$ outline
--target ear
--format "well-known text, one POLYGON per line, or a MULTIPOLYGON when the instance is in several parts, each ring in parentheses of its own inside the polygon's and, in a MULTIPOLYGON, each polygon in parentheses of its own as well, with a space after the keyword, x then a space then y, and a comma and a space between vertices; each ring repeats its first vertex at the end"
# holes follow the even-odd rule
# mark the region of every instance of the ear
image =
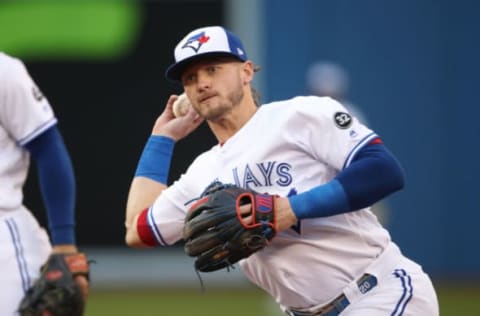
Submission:
POLYGON ((254 65, 252 61, 248 60, 242 64, 241 74, 242 78, 244 84, 249 84, 253 79, 255 71, 254 70, 254 65))

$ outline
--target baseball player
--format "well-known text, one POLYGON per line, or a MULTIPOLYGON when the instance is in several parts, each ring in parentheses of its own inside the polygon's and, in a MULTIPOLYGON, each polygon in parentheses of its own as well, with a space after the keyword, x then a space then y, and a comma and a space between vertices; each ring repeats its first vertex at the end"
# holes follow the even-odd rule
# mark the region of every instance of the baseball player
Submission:
POLYGON ((182 229, 190 200, 201 195, 203 189, 216 180, 275 195, 276 234, 267 247, 238 262, 244 273, 251 281, 269 293, 288 315, 439 315, 438 302, 431 280, 418 264, 405 257, 370 210, 369 206, 402 188, 404 183, 403 172, 396 159, 387 149, 380 136, 353 117, 340 103, 329 97, 304 96, 257 106, 250 86, 256 70, 238 37, 220 26, 207 26, 192 31, 179 42, 174 51, 175 61, 166 71, 166 78, 181 83, 192 106, 185 116, 173 117, 172 107, 177 95, 170 96, 165 109, 156 121, 138 164, 128 197, 126 215, 126 242, 133 247, 170 246, 182 238, 182 229), (194 130, 204 119, 218 140, 218 144, 196 158, 183 175, 168 188, 166 184, 174 144, 194 130))
MULTIPOLYGON (((76 253, 74 226, 75 180, 70 158, 58 128, 56 119, 49 103, 32 79, 21 61, 0 51, 0 206, 0 265, 2 269, 2 292, 0 296, 0 315, 16 315, 21 300, 40 274, 40 269, 51 253, 76 253), (23 203, 22 188, 26 179, 31 156, 35 160, 43 199, 47 213, 51 239, 23 203)), ((86 296, 88 282, 86 278, 80 276, 78 280, 86 296)))

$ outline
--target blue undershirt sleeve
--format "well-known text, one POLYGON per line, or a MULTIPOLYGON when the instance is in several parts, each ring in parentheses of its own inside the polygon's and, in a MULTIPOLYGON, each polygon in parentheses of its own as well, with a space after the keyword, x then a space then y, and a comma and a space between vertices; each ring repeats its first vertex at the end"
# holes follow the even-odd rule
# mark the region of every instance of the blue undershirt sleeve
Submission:
POLYGON ((404 186, 404 173, 399 163, 383 144, 367 145, 359 151, 350 165, 337 175, 336 179, 340 182, 345 191, 351 210, 355 210, 370 206, 396 191, 401 190, 404 186))
POLYGON ((62 137, 56 125, 50 128, 26 144, 25 147, 30 153, 36 164, 40 187, 42 196, 47 213, 48 224, 53 245, 66 244, 75 244, 75 209, 76 187, 73 167, 62 137))
POLYGON ((294 212, 298 219, 322 217, 330 216, 353 211, 370 206, 394 192, 404 187, 404 174, 398 162, 383 144, 371 144, 363 147, 356 155, 349 166, 339 172, 337 176, 328 183, 315 187, 308 191, 289 197, 290 204, 294 212))

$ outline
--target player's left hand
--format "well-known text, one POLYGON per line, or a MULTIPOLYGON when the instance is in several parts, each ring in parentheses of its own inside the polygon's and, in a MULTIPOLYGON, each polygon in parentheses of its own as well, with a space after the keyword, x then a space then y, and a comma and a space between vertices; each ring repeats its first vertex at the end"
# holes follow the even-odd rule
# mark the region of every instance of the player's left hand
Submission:
POLYGON ((251 190, 246 190, 231 184, 223 184, 219 182, 213 182, 205 191, 191 208, 186 217, 183 235, 185 242, 184 250, 189 256, 196 257, 195 264, 196 269, 203 272, 209 272, 228 267, 241 260, 264 248, 275 235, 275 196, 266 194, 259 194, 251 190), (246 213, 247 207, 239 209, 247 204, 250 211, 246 213))
POLYGON ((173 139, 177 141, 185 137, 195 130, 204 120, 191 106, 186 115, 180 117, 176 117, 173 113, 173 104, 178 97, 177 95, 171 95, 163 112, 157 119, 154 125, 152 132, 153 135, 159 135, 168 137, 173 139))
POLYGON ((283 231, 284 230, 289 229, 293 226, 296 225, 298 220, 292 209, 288 198, 284 197, 277 197, 275 200, 276 222, 275 228, 277 232, 283 231))
POLYGON ((27 292, 21 302, 19 308, 19 312, 21 316, 43 316, 47 315, 62 316, 82 316, 84 311, 85 304, 88 293, 89 265, 85 254, 77 252, 75 253, 57 253, 53 252, 50 256, 45 264, 41 267, 41 274, 39 278, 27 292))

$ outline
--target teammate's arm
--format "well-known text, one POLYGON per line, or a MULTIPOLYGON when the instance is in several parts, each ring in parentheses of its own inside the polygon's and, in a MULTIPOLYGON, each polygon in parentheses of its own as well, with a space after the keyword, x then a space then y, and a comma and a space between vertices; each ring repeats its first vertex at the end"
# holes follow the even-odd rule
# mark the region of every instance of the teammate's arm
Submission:
POLYGON ((167 183, 171 159, 175 142, 187 136, 200 125, 203 121, 191 107, 185 116, 176 118, 173 114, 172 106, 177 97, 176 95, 171 95, 167 103, 165 109, 155 122, 152 133, 145 146, 136 169, 135 176, 131 184, 127 201, 125 221, 126 233, 125 239, 127 244, 132 247, 150 247, 141 240, 137 231, 137 223, 139 214, 144 210, 150 207, 161 193, 167 187, 167 183))
MULTIPOLYGON (((75 208, 76 188, 74 171, 70 157, 60 132, 55 124, 54 125, 24 145, 37 165, 37 171, 42 197, 47 213, 47 217, 52 247, 52 253, 77 253, 78 251, 76 244, 75 231, 75 208)), ((89 285, 87 278, 83 276, 77 276, 75 280, 81 288, 84 297, 87 298, 89 285)))
POLYGON ((378 139, 361 149, 348 167, 344 169, 332 180, 325 184, 315 187, 310 190, 288 198, 282 198, 278 200, 277 209, 280 214, 286 214, 279 217, 278 225, 280 231, 293 225, 295 219, 300 219, 330 216, 353 211, 370 206, 392 193, 402 188, 404 184, 404 175, 399 163, 378 139))
POLYGON ((72 163, 60 133, 56 125, 50 128, 26 144, 24 145, 31 155, 37 166, 39 182, 44 204, 47 211, 47 216, 51 238, 52 246, 75 245, 75 225, 74 212, 76 192, 75 178, 72 163))

